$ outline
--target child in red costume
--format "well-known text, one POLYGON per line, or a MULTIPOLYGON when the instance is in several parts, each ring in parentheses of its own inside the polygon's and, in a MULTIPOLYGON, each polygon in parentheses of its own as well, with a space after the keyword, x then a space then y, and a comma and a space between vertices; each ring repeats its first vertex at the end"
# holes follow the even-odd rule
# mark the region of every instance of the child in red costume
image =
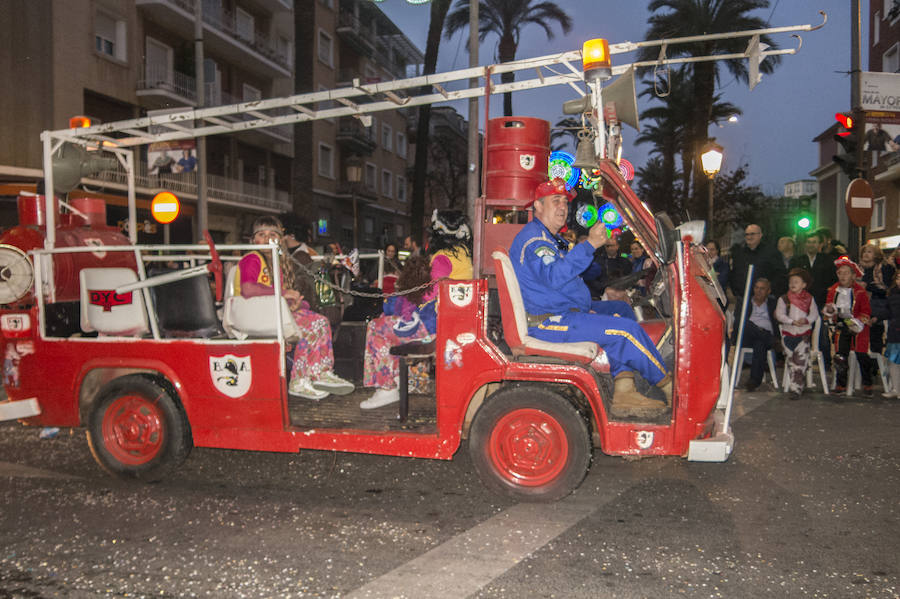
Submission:
POLYGON ((849 351, 855 351, 861 372, 864 393, 870 396, 872 392, 872 360, 868 357, 869 337, 869 328, 868 323, 871 313, 869 298, 863 286, 855 282, 857 277, 861 277, 863 273, 859 266, 845 255, 834 261, 837 270, 838 282, 828 289, 823 314, 834 326, 832 336, 835 354, 834 359, 837 378, 835 391, 840 392, 846 389, 849 351))

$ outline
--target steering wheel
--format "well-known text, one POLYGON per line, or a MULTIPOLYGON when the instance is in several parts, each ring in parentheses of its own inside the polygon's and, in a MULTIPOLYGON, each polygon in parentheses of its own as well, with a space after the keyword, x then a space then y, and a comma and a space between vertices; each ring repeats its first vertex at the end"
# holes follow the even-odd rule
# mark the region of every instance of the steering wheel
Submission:
POLYGON ((209 247, 211 257, 211 261, 206 267, 214 276, 215 285, 216 301, 222 301, 223 297, 223 266, 217 251, 213 240, 208 230, 205 230, 203 234, 206 241, 209 247))

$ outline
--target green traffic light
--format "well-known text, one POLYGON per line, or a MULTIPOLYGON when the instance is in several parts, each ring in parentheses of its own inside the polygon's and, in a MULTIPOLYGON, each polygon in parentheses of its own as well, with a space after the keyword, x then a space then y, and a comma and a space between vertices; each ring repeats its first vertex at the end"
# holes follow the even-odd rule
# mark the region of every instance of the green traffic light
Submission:
POLYGON ((811 224, 811 219, 807 217, 801 217, 797 222, 797 226, 801 229, 806 229, 810 228, 811 224))

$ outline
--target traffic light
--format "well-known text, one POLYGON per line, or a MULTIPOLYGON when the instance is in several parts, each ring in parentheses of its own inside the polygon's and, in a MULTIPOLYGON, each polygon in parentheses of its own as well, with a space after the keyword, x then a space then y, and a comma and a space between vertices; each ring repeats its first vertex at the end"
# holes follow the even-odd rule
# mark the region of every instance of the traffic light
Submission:
POLYGON ((863 176, 862 171, 857 161, 858 148, 861 141, 861 128, 857 120, 847 113, 836 113, 835 117, 840 125, 834 139, 840 145, 839 153, 833 156, 833 160, 851 180, 863 176))
POLYGON ((807 197, 801 197, 798 202, 798 210, 795 225, 798 233, 808 232, 813 227, 814 221, 813 213, 811 207, 811 198, 807 197))

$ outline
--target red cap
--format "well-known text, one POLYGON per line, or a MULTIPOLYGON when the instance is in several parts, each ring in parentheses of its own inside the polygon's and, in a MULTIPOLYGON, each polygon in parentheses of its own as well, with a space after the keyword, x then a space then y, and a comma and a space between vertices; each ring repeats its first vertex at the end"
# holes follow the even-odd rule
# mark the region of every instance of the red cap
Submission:
POLYGON ((839 268, 843 266, 847 266, 851 268, 857 277, 862 277, 864 273, 860 267, 847 256, 846 255, 840 257, 834 261, 835 269, 839 268))
POLYGON ((567 195, 569 202, 577 195, 574 189, 567 189, 564 180, 558 177, 548 181, 543 182, 535 188, 534 195, 532 202, 547 196, 556 195, 567 195))

